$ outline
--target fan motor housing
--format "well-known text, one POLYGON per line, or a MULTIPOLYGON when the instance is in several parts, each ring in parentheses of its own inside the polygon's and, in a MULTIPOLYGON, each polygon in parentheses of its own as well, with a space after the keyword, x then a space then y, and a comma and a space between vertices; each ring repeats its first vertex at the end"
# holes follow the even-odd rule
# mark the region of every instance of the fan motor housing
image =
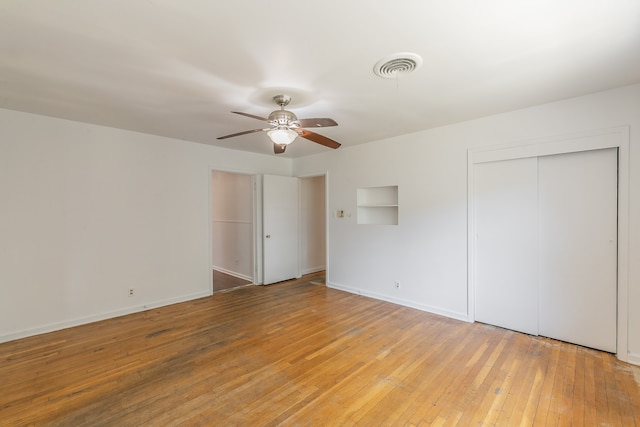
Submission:
POLYGON ((277 125, 289 125, 289 123, 298 120, 295 114, 287 110, 282 110, 277 110, 272 112, 268 117, 268 121, 277 123, 277 125))

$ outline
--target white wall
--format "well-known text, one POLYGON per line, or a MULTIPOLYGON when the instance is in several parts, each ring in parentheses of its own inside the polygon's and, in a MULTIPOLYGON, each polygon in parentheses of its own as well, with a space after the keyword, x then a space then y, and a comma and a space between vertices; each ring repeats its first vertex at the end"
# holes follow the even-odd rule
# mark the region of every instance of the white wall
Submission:
POLYGON ((253 202, 254 198, 253 185, 253 179, 251 175, 212 171, 212 265, 214 269, 248 280, 253 280, 254 265, 253 260, 253 202))
POLYGON ((326 223, 325 200, 325 177, 323 176, 300 178, 300 204, 301 208, 300 212, 301 220, 300 226, 301 234, 300 256, 301 270, 302 274, 306 274, 324 270, 326 267, 326 223))
POLYGON ((462 319, 467 319, 467 150, 494 145, 517 145, 530 143, 535 139, 623 125, 630 125, 630 157, 629 340, 630 361, 640 364, 640 310, 633 309, 640 306, 640 153, 640 84, 484 118, 299 159, 294 162, 294 174, 300 176, 329 171, 329 212, 343 208, 351 217, 329 219, 328 285, 462 319), (356 188, 399 184, 399 226, 356 225, 356 188), (398 290, 392 285, 397 280, 401 285, 398 290))
POLYGON ((467 318, 467 150, 485 146, 529 143, 532 139, 623 125, 630 125, 629 340, 630 361, 640 362, 640 289, 640 84, 348 148, 295 160, 259 155, 0 109, 0 341, 209 294, 211 290, 210 271, 210 170, 304 176, 328 173, 328 212, 344 209, 351 217, 329 217, 328 284, 461 319, 467 318), (399 184, 399 226, 356 225, 356 188, 399 184), (136 289, 133 297, 126 296, 129 288, 136 289), (393 281, 400 281, 400 289, 395 289, 393 281))
POLYGON ((0 109, 0 342, 85 322, 211 294, 210 215, 210 179, 212 168, 251 173, 291 174, 292 161, 274 156, 259 155, 120 130, 0 109), (128 288, 134 288, 134 296, 128 297, 128 288))

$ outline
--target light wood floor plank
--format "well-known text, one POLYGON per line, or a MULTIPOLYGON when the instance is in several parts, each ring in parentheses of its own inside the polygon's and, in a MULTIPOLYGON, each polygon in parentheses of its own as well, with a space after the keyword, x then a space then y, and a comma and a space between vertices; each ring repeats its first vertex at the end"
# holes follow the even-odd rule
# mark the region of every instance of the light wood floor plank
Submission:
POLYGON ((214 425, 218 426, 339 425, 385 426, 550 425, 602 425, 631 426, 640 424, 640 368, 620 362, 613 355, 544 338, 525 335, 487 325, 466 323, 312 284, 323 272, 272 286, 248 286, 192 301, 56 332, 0 344, 0 425, 131 426, 214 425))

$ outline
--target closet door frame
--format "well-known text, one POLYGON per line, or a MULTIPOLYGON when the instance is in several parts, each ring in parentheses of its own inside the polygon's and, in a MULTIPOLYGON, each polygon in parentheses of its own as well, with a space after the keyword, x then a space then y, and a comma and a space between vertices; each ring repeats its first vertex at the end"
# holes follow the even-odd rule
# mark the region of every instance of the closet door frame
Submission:
POLYGON ((475 322, 475 300, 476 250, 475 243, 476 239, 474 202, 475 198, 474 181, 474 166, 482 163, 579 152, 609 148, 618 148, 618 217, 617 304, 617 358, 623 361, 628 361, 628 281, 629 259, 629 126, 620 126, 610 128, 524 141, 517 143, 468 150, 468 165, 467 169, 468 183, 467 201, 468 205, 468 292, 467 314, 469 322, 475 322))

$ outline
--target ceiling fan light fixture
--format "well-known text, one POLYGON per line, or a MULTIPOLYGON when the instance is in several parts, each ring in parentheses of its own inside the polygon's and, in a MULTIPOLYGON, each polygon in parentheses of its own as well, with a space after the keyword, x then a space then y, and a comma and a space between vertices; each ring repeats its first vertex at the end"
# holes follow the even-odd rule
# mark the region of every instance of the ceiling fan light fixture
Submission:
POLYGON ((286 128, 277 128, 267 131, 267 134, 272 141, 276 144, 287 145, 293 142, 298 135, 296 131, 286 128))
POLYGON ((269 127, 254 129, 222 136, 216 139, 224 139, 253 133, 262 131, 266 131, 273 144, 274 153, 279 154, 284 153, 287 145, 291 144, 298 136, 305 139, 329 148, 336 149, 342 145, 336 141, 307 129, 309 127, 324 127, 337 126, 338 124, 335 120, 328 118, 317 118, 297 119, 296 115, 289 111, 283 109, 290 102, 291 98, 286 95, 278 95, 274 97, 274 101, 280 106, 280 110, 272 111, 267 118, 262 117, 247 113, 232 111, 233 113, 259 120, 268 123, 269 127))

